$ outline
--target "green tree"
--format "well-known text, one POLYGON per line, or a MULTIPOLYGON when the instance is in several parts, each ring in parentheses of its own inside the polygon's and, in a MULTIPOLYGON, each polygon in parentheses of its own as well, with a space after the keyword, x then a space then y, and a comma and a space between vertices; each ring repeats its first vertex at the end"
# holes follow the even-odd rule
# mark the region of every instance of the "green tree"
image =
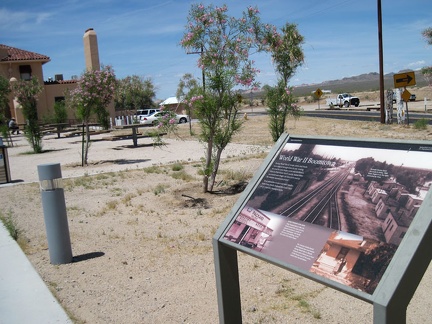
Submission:
POLYGON ((94 113, 97 117, 99 122, 106 127, 108 127, 108 117, 109 115, 106 109, 113 99, 116 84, 115 73, 111 66, 103 66, 101 70, 85 71, 77 83, 77 87, 66 96, 67 106, 75 108, 77 116, 82 120, 86 136, 83 135, 82 166, 87 165, 88 163, 88 154, 90 143, 89 121, 94 113))
POLYGON ((267 107, 268 105, 269 121, 269 127, 270 133, 275 143, 282 134, 282 133, 286 131, 286 126, 287 117, 290 115, 295 118, 299 118, 301 114, 300 107, 296 104, 296 100, 292 93, 292 87, 287 87, 283 80, 279 80, 277 85, 274 87, 267 88, 265 92, 267 107))
POLYGON ((62 100, 54 103, 54 122, 57 123, 66 123, 68 119, 68 116, 66 107, 65 102, 66 101, 62 100))
POLYGON ((432 27, 429 27, 422 31, 422 34, 426 41, 427 41, 428 45, 432 45, 432 27))
POLYGON ((9 82, 7 79, 0 75, 0 133, 3 137, 8 138, 9 135, 7 122, 10 117, 9 101, 8 97, 11 91, 9 82))
POLYGON ((41 93, 43 89, 36 78, 33 77, 29 80, 22 80, 18 81, 12 85, 13 92, 15 96, 17 101, 21 106, 23 115, 27 122, 25 135, 35 153, 42 153, 42 138, 43 136, 39 124, 38 120, 37 103, 37 96, 41 93))
POLYGON ((155 93, 156 89, 151 79, 149 78, 145 79, 136 75, 132 75, 118 80, 115 92, 115 99, 114 99, 116 111, 131 110, 135 110, 146 107, 154 107, 153 97, 157 94, 155 93))
POLYGON ((9 81, 4 77, 0 75, 0 114, 5 117, 8 118, 10 117, 9 102, 9 95, 11 91, 9 81))
MULTIPOLYGON (((421 70, 421 72, 426 80, 427 80, 429 86, 432 87, 432 66, 427 66, 429 67, 423 67, 421 70)), ((430 27, 422 31, 422 34, 428 44, 428 45, 432 45, 432 27, 430 27)))
POLYGON ((46 123, 66 123, 68 120, 68 115, 66 105, 64 100, 54 102, 53 111, 42 117, 43 122, 46 123))
POLYGON ((428 67, 423 67, 421 70, 421 72, 428 83, 429 86, 432 87, 432 66, 428 67))
POLYGON ((355 172, 361 173, 363 177, 367 177, 368 174, 371 169, 372 169, 376 162, 375 162, 374 158, 370 157, 366 157, 368 158, 364 158, 357 160, 357 161, 355 165, 355 172))
MULTIPOLYGON (((176 97, 179 103, 185 103, 186 111, 187 115, 192 116, 192 112, 193 106, 188 102, 192 99, 194 95, 199 94, 200 90, 200 87, 197 80, 190 73, 186 73, 180 80, 177 88, 176 97)), ((190 133, 192 136, 192 128, 191 117, 189 120, 189 127, 190 133)))
POLYGON ((299 119, 302 110, 297 106, 294 96, 292 94, 292 88, 288 86, 290 78, 294 75, 297 68, 303 64, 304 60, 304 54, 301 46, 304 42, 304 38, 298 31, 296 25, 287 23, 279 33, 275 27, 267 28, 261 37, 263 38, 265 49, 270 52, 278 77, 278 81, 276 86, 272 88, 267 88, 266 95, 266 99, 269 110, 268 110, 270 119, 269 126, 272 138, 276 142, 282 133, 286 131, 285 123, 289 115, 299 119))
POLYGON ((205 80, 205 92, 203 88, 200 94, 196 93, 193 105, 196 115, 200 122, 202 140, 207 144, 204 169, 203 188, 204 192, 213 190, 222 152, 233 136, 241 128, 241 119, 238 118, 240 97, 236 90, 237 86, 251 87, 257 85, 254 81, 255 77, 258 72, 249 56, 252 50, 259 47, 257 35, 261 27, 259 12, 256 8, 250 7, 244 12, 241 18, 230 17, 227 13, 228 9, 226 5, 221 7, 207 6, 200 4, 193 4, 189 12, 186 30, 181 41, 181 46, 188 52, 199 52, 198 66, 202 69, 205 80))

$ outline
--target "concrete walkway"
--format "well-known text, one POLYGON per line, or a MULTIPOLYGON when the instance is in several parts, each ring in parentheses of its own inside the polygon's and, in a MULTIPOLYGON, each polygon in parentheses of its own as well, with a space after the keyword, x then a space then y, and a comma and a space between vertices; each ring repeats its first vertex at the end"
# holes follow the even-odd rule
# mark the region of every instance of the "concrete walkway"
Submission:
POLYGON ((32 265, 16 242, 12 238, 1 221, 0 223, 0 324, 45 323, 43 324, 60 323, 72 323, 66 313, 54 297, 32 265))

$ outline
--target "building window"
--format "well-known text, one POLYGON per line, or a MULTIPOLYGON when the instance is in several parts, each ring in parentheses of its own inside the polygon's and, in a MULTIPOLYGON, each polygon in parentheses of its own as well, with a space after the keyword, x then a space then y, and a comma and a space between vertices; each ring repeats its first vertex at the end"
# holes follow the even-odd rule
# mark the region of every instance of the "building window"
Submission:
POLYGON ((23 80, 30 80, 32 75, 31 65, 22 65, 20 66, 19 67, 20 75, 20 79, 23 80))
POLYGON ((403 237, 404 239, 405 233, 406 235, 406 232, 402 232, 400 235, 401 240, 403 237))

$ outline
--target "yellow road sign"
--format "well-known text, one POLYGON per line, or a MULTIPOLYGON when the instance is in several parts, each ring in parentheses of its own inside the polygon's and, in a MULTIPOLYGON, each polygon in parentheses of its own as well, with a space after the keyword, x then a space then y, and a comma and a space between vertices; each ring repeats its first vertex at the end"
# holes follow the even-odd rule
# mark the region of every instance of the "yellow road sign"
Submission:
POLYGON ((415 77, 415 73, 413 72, 408 72, 404 73, 396 74, 394 76, 394 86, 395 88, 399 88, 409 86, 414 86, 416 83, 415 77))
POLYGON ((403 91, 403 92, 401 96, 404 101, 407 102, 410 100, 411 93, 407 90, 403 91))
POLYGON ((318 88, 314 93, 317 98, 319 99, 323 94, 322 90, 318 88))

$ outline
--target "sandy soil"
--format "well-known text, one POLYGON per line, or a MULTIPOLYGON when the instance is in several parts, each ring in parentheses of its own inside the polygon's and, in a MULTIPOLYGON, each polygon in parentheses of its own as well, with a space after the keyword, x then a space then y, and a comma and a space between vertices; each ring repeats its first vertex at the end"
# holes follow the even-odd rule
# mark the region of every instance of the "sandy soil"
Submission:
MULTIPOLYGON (((1 214, 12 217, 20 233, 20 244, 35 268, 76 323, 218 323, 217 301, 211 240, 216 230, 228 214, 240 194, 203 194, 201 189, 200 160, 204 155, 204 146, 188 134, 187 125, 180 125, 179 133, 183 140, 173 137, 166 138, 167 146, 154 148, 150 139, 140 139, 138 148, 131 147, 132 140, 114 141, 103 140, 107 135, 96 135, 90 150, 90 166, 80 168, 80 143, 78 138, 56 138, 52 134, 44 139, 45 154, 26 154, 30 149, 22 135, 14 137, 15 146, 8 149, 12 177, 15 183, 0 186, 1 214), (50 265, 36 168, 37 164, 61 162, 74 263, 61 265, 50 265)), ((243 323, 372 323, 372 305, 280 268, 243 254, 239 254, 243 323)), ((271 147, 266 117, 258 116, 247 119, 243 130, 225 152, 216 190, 222 190, 242 180, 249 180, 262 162, 271 147)), ((362 137, 377 138, 432 140, 432 129, 420 130, 401 125, 386 125, 370 122, 337 121, 303 117, 299 121, 289 121, 288 128, 292 134, 362 137)), ((430 321, 432 303, 429 294, 432 288, 432 270, 428 269, 408 309, 407 323, 425 323, 430 321)), ((192 126, 198 132, 197 124, 192 126)))

